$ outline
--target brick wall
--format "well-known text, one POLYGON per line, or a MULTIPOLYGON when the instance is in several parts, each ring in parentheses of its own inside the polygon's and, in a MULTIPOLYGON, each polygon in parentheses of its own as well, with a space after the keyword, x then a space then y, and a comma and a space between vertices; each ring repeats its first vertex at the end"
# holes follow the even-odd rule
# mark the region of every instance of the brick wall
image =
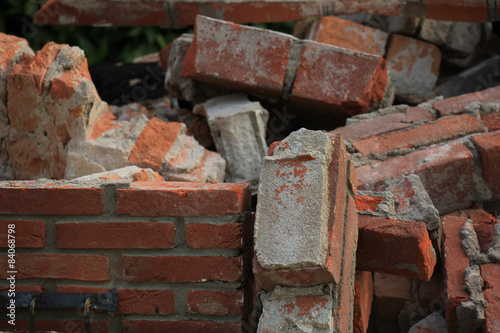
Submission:
MULTIPOLYGON (((119 305, 116 314, 92 313, 92 332, 124 331, 129 332, 240 332, 248 326, 244 321, 250 305, 246 295, 251 258, 251 239, 253 220, 250 210, 250 187, 246 184, 223 184, 123 182, 76 183, 44 181, 0 182, 0 247, 7 248, 7 224, 15 224, 16 236, 16 286, 18 292, 103 293, 113 288, 118 288, 119 305)), ((84 331, 82 311, 40 310, 36 311, 36 329, 75 332, 84 331)), ((27 313, 18 309, 15 329, 28 329, 27 313)), ((7 277, 7 257, 3 254, 0 259, 0 277, 4 282, 7 277)), ((6 321, 1 320, 0 329, 12 328, 6 321)))

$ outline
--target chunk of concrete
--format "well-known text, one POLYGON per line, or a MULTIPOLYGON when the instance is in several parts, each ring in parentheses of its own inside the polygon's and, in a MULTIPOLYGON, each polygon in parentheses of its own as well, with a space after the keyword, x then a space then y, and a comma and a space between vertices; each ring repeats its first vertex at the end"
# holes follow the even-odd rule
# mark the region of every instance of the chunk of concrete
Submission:
POLYGON ((247 182, 251 184, 254 192, 257 190, 262 158, 266 156, 268 148, 265 139, 266 126, 269 118, 269 113, 261 106, 259 102, 250 102, 245 94, 238 93, 238 94, 227 95, 211 99, 206 103, 205 108, 210 128, 217 150, 227 162, 226 177, 226 182, 247 182))

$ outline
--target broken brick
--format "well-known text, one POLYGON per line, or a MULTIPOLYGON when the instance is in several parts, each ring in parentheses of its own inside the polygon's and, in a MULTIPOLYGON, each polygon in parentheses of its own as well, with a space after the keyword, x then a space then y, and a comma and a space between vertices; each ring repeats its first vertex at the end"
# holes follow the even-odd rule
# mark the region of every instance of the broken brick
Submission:
POLYGON ((483 176, 489 188, 495 196, 500 195, 500 183, 498 180, 498 176, 500 172, 500 131, 498 131, 480 135, 474 136, 472 140, 478 148, 481 157, 481 161, 483 169, 483 176))

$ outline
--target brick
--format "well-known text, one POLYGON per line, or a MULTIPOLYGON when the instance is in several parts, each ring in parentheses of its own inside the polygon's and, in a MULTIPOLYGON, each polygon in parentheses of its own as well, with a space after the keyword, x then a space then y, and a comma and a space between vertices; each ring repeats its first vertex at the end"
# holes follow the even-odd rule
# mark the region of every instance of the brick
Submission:
POLYGON ((373 278, 371 272, 363 271, 356 271, 355 277, 354 288, 354 306, 353 333, 366 333, 367 329, 368 329, 369 319, 371 312, 374 291, 373 286, 373 278))
MULTIPOLYGON (((35 325, 36 332, 85 332, 85 325, 84 320, 79 318, 72 320, 60 320, 40 319, 36 318, 35 325)), ((110 332, 109 320, 91 320, 90 327, 91 332, 105 333, 110 332)), ((29 331, 29 320, 25 319, 15 319, 15 327, 16 331, 29 331)), ((6 320, 0 320, 0 329, 12 330, 12 325, 6 320)))
POLYGON ((259 192, 260 199, 257 207, 255 227, 255 244, 256 256, 259 266, 255 266, 256 276, 265 289, 273 287, 272 277, 277 277, 276 284, 295 286, 299 280, 306 285, 334 281, 339 282, 341 268, 344 227, 344 213, 347 178, 347 163, 345 157, 345 148, 339 135, 334 143, 323 133, 302 129, 293 133, 275 148, 273 157, 264 157, 259 192), (306 281, 302 278, 314 272, 318 275, 310 281, 306 281), (264 270, 275 271, 265 274, 264 270), (295 244, 305 244, 298 248, 295 244))
POLYGON ((447 214, 447 216, 453 216, 464 217, 468 219, 472 220, 473 225, 479 244, 480 248, 482 252, 487 253, 489 248, 493 246, 495 242, 495 233, 494 229, 496 222, 495 217, 491 214, 481 209, 467 209, 447 214))
MULTIPOLYGON (((357 173, 354 165, 351 160, 348 161, 349 180, 348 184, 349 188, 352 193, 352 194, 355 198, 357 194, 358 178, 357 173)), ((346 151, 346 156, 350 160, 350 156, 346 151)))
POLYGON ((332 45, 356 51, 363 52, 380 56, 384 56, 385 52, 385 47, 389 35, 386 32, 341 18, 330 16, 324 16, 313 22, 312 30, 307 38, 318 42, 332 45))
POLYGON ((243 315, 244 309, 244 295, 242 291, 237 291, 223 290, 219 291, 209 290, 188 290, 188 312, 191 314, 216 315, 243 315))
POLYGON ((500 183, 498 180, 498 176, 500 172, 500 131, 498 131, 480 135, 474 136, 473 140, 479 151, 483 169, 483 176, 489 188, 495 196, 500 195, 500 183))
POLYGON ((15 179, 31 179, 40 174, 42 167, 42 160, 35 144, 29 137, 25 136, 17 140, 6 140, 7 152, 9 156, 9 161, 13 168, 12 173, 15 179))
MULTIPOLYGON (((146 290, 136 289, 118 289, 118 308, 115 314, 140 314, 144 315, 157 314, 175 314, 174 290, 156 290, 150 289, 146 290)), ((56 293, 90 293, 97 294, 109 292, 109 289, 103 288, 72 286, 56 286, 56 293)))
POLYGON ((446 320, 449 332, 455 332, 458 320, 456 312, 456 308, 463 302, 469 300, 469 296, 467 291, 463 287, 464 283, 465 268, 469 267, 469 259, 464 251, 462 247, 462 240, 460 233, 462 227, 467 220, 466 218, 449 216, 445 216, 442 221, 443 227, 443 253, 444 263, 443 270, 446 294, 445 301, 445 308, 446 320))
POLYGON ((334 300, 331 291, 327 293, 328 287, 321 285, 316 287, 283 289, 277 288, 270 292, 261 292, 262 310, 262 314, 259 321, 258 328, 260 332, 292 332, 295 327, 304 327, 313 328, 318 332, 334 332, 334 320, 332 317, 332 308, 335 312, 334 300))
POLYGON ((190 223, 185 225, 186 242, 189 247, 194 249, 215 248, 238 249, 243 247, 244 243, 244 225, 241 223, 229 223, 221 225, 217 225, 204 223, 190 223))
POLYGON ((350 116, 361 113, 366 113, 372 105, 383 100, 388 81, 387 64, 383 58, 365 53, 357 52, 311 41, 304 41, 301 53, 300 62, 292 89, 291 102, 300 104, 324 110, 325 114, 330 117, 336 113, 350 116))
POLYGON ((90 187, 83 188, 71 187, 71 185, 58 187, 56 184, 54 187, 30 188, 28 183, 16 183, 10 187, 8 183, 0 184, 0 213, 5 214, 54 215, 97 215, 103 213, 103 192, 102 188, 90 187))
POLYGON ((389 152, 394 150, 406 148, 417 148, 455 139, 461 137, 471 134, 484 132, 482 123, 476 117, 465 114, 458 116, 442 118, 432 123, 425 124, 406 130, 365 139, 353 143, 353 146, 360 152, 365 155, 372 153, 376 154, 389 152))
POLYGON ((481 277, 483 278, 485 285, 483 290, 483 294, 485 299, 488 303, 485 311, 486 319, 486 332, 496 332, 500 331, 500 264, 486 264, 481 266, 481 277))
POLYGON ((484 115, 481 115, 481 120, 487 129, 491 132, 495 131, 500 130, 500 110, 497 110, 484 115))
POLYGON ((406 111, 393 113, 367 120, 351 125, 338 128, 329 133, 339 133, 345 141, 354 141, 395 131, 410 127, 420 122, 434 121, 434 117, 426 110, 420 107, 414 107, 412 108, 408 108, 406 111))
POLYGON ((357 252, 357 269, 361 270, 377 272, 415 278, 428 281, 432 275, 437 260, 424 223, 408 221, 401 221, 389 218, 364 215, 359 215, 359 240, 357 252))
POLYGON ((166 156, 174 144, 181 131, 185 131, 185 125, 177 122, 166 122, 154 116, 147 124, 139 136, 133 148, 129 158, 129 162, 143 168, 150 168, 155 171, 159 171, 164 162, 166 156))
POLYGON ((289 54, 293 37, 268 30, 259 29, 204 17, 198 15, 195 26, 195 40, 189 49, 183 64, 183 76, 207 83, 218 85, 235 90, 240 90, 277 97, 281 96, 284 84, 289 54), (213 47, 213 45, 224 45, 225 47, 213 47))
POLYGON ((45 245, 45 223, 42 221, 11 220, 10 220, 0 220, 0 247, 8 247, 8 225, 12 224, 16 225, 14 229, 15 233, 11 235, 15 237, 15 244, 16 248, 43 248, 45 245))
POLYGON ((194 333, 218 333, 222 332, 233 333, 239 333, 243 332, 242 328, 240 323, 218 323, 214 322, 197 320, 181 321, 165 321, 143 320, 136 320, 124 319, 122 322, 122 332, 127 333, 143 332, 158 333, 166 332, 173 333, 183 333, 187 332, 194 333))
POLYGON ((459 96, 453 97, 438 101, 433 103, 432 107, 437 110, 440 116, 456 114, 463 113, 466 106, 473 102, 496 102, 500 101, 500 86, 490 88, 482 91, 465 94, 459 96))
POLYGON ((136 182, 131 189, 117 189, 117 215, 121 215, 126 214, 134 216, 219 216, 231 214, 241 214, 250 209, 251 199, 250 185, 246 184, 209 184, 193 183, 171 182, 136 182))
MULTIPOLYGON (((16 292, 38 293, 40 293, 44 292, 43 286, 39 285, 35 285, 31 286, 26 285, 20 285, 16 284, 16 292)), ((0 286, 0 292, 8 292, 10 288, 9 284, 5 286, 0 286)))
POLYGON ((115 122, 112 121, 116 119, 116 116, 114 115, 110 112, 107 112, 101 119, 95 123, 90 134, 89 139, 94 140, 101 136, 104 133, 115 128, 120 127, 119 123, 115 122))
POLYGON ((376 212, 378 205, 382 202, 386 200, 386 197, 380 196, 376 197, 372 196, 358 195, 355 200, 356 208, 358 212, 376 212))
POLYGON ((123 255, 121 263, 121 275, 123 280, 129 282, 201 282, 214 281, 237 282, 242 281, 244 277, 243 272, 244 261, 243 256, 237 257, 211 257, 189 256, 159 256, 155 257, 141 256, 129 256, 123 255))
MULTIPOLYGON (((62 254, 16 254, 16 261, 17 279, 39 278, 56 279, 66 279, 84 281, 109 281, 109 262, 107 257, 102 255, 84 255, 62 254)), ((7 255, 2 257, 2 270, 1 277, 4 278, 8 276, 7 271, 7 255)))
POLYGON ((174 248, 175 223, 141 222, 117 222, 113 223, 99 222, 95 223, 56 223, 56 243, 58 248, 100 248, 109 249, 130 248, 159 249, 174 248))
POLYGON ((383 162, 375 162, 371 165, 356 168, 359 183, 358 189, 378 190, 386 180, 414 173, 418 175, 436 208, 441 215, 470 206, 473 183, 473 159, 472 154, 462 143, 450 143, 445 145, 419 150, 404 156, 393 158, 383 162))
POLYGON ((132 6, 128 1, 123 2, 119 1, 105 2, 93 0, 80 3, 70 2, 58 0, 50 0, 35 14, 34 23, 43 25, 48 24, 73 24, 77 23, 83 25, 104 25, 123 26, 146 25, 165 26, 169 25, 168 14, 163 3, 159 2, 134 2, 132 6))

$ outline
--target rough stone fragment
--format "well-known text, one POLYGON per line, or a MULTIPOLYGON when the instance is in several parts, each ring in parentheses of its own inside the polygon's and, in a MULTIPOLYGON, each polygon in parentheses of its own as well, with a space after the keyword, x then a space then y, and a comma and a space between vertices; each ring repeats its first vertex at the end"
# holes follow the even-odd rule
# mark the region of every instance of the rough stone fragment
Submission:
POLYGON ((265 139, 265 134, 269 113, 257 102, 250 102, 244 94, 235 94, 218 97, 207 101, 205 108, 211 132, 214 139, 217 150, 227 162, 226 171, 226 182, 249 182, 255 191, 257 189, 262 158, 266 155, 268 149, 265 139))
POLYGON ((389 49, 386 56, 390 77, 396 84, 396 96, 405 101, 412 103, 420 103, 426 101, 434 96, 434 89, 439 73, 439 69, 441 61, 441 54, 439 50, 436 46, 407 37, 400 35, 393 35, 389 49))
POLYGON ((183 70, 183 62, 187 52, 193 41, 194 36, 187 34, 183 34, 172 42, 169 46, 170 50, 168 57, 168 64, 165 77, 165 87, 170 96, 191 102, 192 103, 198 103, 203 102, 210 98, 223 94, 227 90, 222 88, 209 85, 186 78, 180 77, 183 70))
POLYGON ((195 28, 195 38, 186 55, 183 65, 182 76, 211 84, 216 84, 231 89, 235 89, 277 97, 281 96, 285 78, 289 54, 293 37, 283 34, 266 30, 245 26, 201 16, 197 16, 195 28))
MULTIPOLYGON (((345 151, 341 142, 334 143, 323 133, 302 129, 293 133, 276 147, 273 156, 264 157, 260 180, 259 195, 260 200, 257 209, 255 227, 255 245, 257 264, 254 269, 262 285, 266 284, 267 288, 276 284, 293 286, 298 285, 304 286, 325 282, 339 281, 342 258, 344 211, 339 212, 340 220, 333 222, 332 208, 345 200, 346 168, 345 151), (305 281, 301 278, 315 271, 315 280, 305 281), (277 279, 281 279, 279 283, 272 281, 274 273, 277 279)), ((348 247, 352 247, 356 239, 347 239, 348 247)), ((356 223, 354 220, 345 223, 356 223)))
POLYGON ((261 292, 261 299, 263 307, 263 311, 260 318, 257 332, 310 332, 323 333, 332 332, 334 328, 332 310, 334 303, 332 296, 331 286, 325 285, 305 288, 289 288, 277 287, 272 292, 261 292))
POLYGON ((448 333, 446 326, 446 322, 442 315, 437 312, 433 312, 425 318, 423 319, 413 326, 411 328, 408 332, 409 333, 448 333))
POLYGON ((480 265, 488 262, 488 258, 486 254, 481 252, 481 251, 477 235, 471 221, 468 220, 462 227, 461 232, 460 230, 460 235, 462 239, 462 247, 466 254, 469 258, 471 264, 480 265))
POLYGON ((383 56, 385 53, 385 47, 389 35, 386 32, 344 19, 331 16, 324 16, 317 20, 311 23, 310 31, 305 38, 319 42, 357 51, 383 56))
POLYGON ((304 41, 300 58, 300 64, 298 68, 293 86, 291 100, 292 102, 310 106, 325 110, 331 115, 332 110, 336 110, 342 114, 351 115, 367 112, 373 104, 380 102, 384 99, 384 95, 389 82, 386 62, 383 58, 365 53, 357 52, 311 41, 304 41))

